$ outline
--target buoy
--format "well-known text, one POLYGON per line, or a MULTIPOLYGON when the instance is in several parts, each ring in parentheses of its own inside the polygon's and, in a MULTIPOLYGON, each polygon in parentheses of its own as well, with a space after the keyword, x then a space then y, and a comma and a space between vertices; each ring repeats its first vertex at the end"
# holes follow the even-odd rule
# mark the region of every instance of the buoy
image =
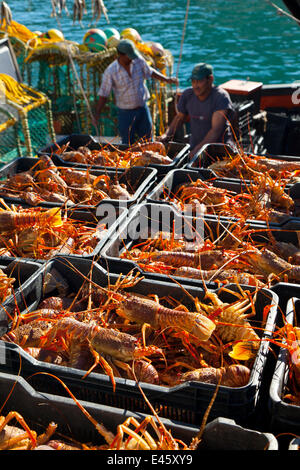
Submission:
POLYGON ((119 31, 116 28, 110 27, 106 28, 102 31, 106 34, 107 39, 108 39, 113 36, 117 38, 118 39, 120 39, 120 35, 119 31))
POLYGON ((142 39, 139 33, 133 28, 125 28, 121 33, 121 37, 125 39, 129 39, 133 41, 134 42, 141 42, 142 40, 142 39))
POLYGON ((151 41, 146 43, 151 49, 154 55, 157 56, 163 56, 165 55, 165 51, 163 47, 160 43, 156 42, 153 42, 151 41))
POLYGON ((49 39, 56 41, 64 41, 64 36, 62 32, 57 29, 51 29, 42 35, 46 38, 49 39))
POLYGON ((99 29, 89 29, 85 34, 83 38, 83 44, 92 52, 100 52, 106 49, 107 43, 107 39, 106 35, 103 30, 99 29))

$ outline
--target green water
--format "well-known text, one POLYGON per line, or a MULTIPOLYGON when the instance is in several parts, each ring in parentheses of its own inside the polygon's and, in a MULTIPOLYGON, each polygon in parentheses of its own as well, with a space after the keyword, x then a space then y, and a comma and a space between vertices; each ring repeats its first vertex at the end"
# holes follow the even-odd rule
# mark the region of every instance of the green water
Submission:
MULTIPOLYGON (((190 0, 181 60, 178 66, 182 36, 188 3, 184 0, 151 1, 147 0, 105 0, 111 25, 120 31, 128 27, 136 28, 144 41, 157 41, 172 52, 174 59, 174 73, 178 73, 181 88, 188 85, 188 78, 194 63, 205 61, 211 63, 214 67, 216 84, 218 84, 233 78, 260 81, 266 84, 288 83, 300 80, 299 65, 300 35, 300 27, 287 17, 278 15, 273 7, 268 2, 261 0, 231 0, 227 1, 219 0, 190 0)), ((57 19, 51 17, 51 0, 42 1, 32 0, 7 0, 15 20, 24 24, 30 29, 44 31, 51 28, 60 28, 67 39, 71 39, 81 43, 85 32, 90 27, 106 28, 107 23, 103 15, 97 25, 90 23, 91 15, 84 17, 82 28, 77 22, 74 26, 72 20, 64 12, 58 24, 57 19)), ((273 3, 286 10, 282 0, 277 0, 273 3)), ((73 1, 67 0, 67 5, 71 11, 73 1)), ((89 13, 92 0, 86 0, 89 13)))

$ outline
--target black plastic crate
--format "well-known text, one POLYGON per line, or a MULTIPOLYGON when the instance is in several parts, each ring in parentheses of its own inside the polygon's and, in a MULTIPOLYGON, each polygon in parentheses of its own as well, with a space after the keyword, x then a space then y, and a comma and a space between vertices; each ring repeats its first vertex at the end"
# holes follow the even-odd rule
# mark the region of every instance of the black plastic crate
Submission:
POLYGON ((277 439, 273 434, 266 432, 260 432, 255 429, 247 429, 238 425, 232 420, 220 417, 207 424, 204 431, 201 442, 199 446, 199 450, 207 450, 211 451, 218 450, 224 451, 233 450, 278 450, 279 446, 277 439))
MULTIPOLYGON (((99 225, 104 224, 107 230, 103 236, 99 240, 94 249, 88 254, 69 254, 69 256, 97 260, 101 255, 101 253, 106 244, 114 235, 119 226, 126 220, 128 213, 128 209, 124 207, 117 207, 111 206, 106 210, 98 211, 98 215, 92 211, 61 208, 62 217, 66 216, 71 220, 79 222, 88 227, 96 228, 99 225)), ((29 257, 18 257, 2 255, 0 259, 11 260, 26 260, 41 263, 47 262, 50 258, 42 258, 37 256, 36 258, 29 257)), ((27 209, 31 207, 26 204, 18 205, 19 206, 14 205, 14 208, 22 208, 27 209)), ((57 253, 51 257, 53 257, 65 253, 57 253)), ((101 207, 105 210, 105 205, 101 207)))
MULTIPOLYGON (((83 413, 71 397, 62 397, 47 393, 40 393, 31 386, 30 381, 12 374, 0 373, 0 400, 5 406, 2 410, 1 414, 6 416, 11 411, 16 411, 22 415, 31 428, 40 434, 44 432, 50 421, 58 425, 57 431, 52 437, 66 442, 70 438, 75 441, 89 445, 102 445, 106 443, 94 426, 83 413)), ((81 404, 96 422, 103 425, 109 431, 116 435, 118 425, 124 422, 127 418, 132 417, 141 422, 147 415, 151 415, 150 411, 144 414, 101 404, 81 401, 81 404)), ((175 438, 181 440, 189 445, 199 430, 199 427, 189 425, 162 418, 162 422, 175 438)), ((43 377, 44 382, 55 381, 55 379, 45 375, 43 377)), ((150 433, 155 437, 149 426, 150 433)), ((261 441, 257 439, 256 446, 261 441)), ((269 443, 273 444, 272 437, 269 443)))
POLYGON ((287 155, 295 155, 300 156, 300 149, 299 151, 300 143, 300 127, 299 116, 295 116, 294 119, 291 119, 288 126, 286 133, 287 134, 286 138, 286 142, 285 146, 284 151, 287 155))
MULTIPOLYGON (((162 280, 166 280, 166 275, 143 270, 136 262, 126 258, 121 258, 122 253, 149 239, 149 231, 154 237, 157 232, 171 233, 174 229, 174 235, 177 239, 182 237, 188 242, 201 242, 209 237, 211 239, 215 239, 222 235, 230 226, 229 222, 222 222, 211 219, 197 219, 191 214, 180 213, 173 205, 163 204, 157 204, 149 202, 135 206, 131 209, 125 221, 107 242, 102 251, 102 258, 98 261, 104 269, 111 273, 125 275, 134 270, 147 275, 150 279, 162 280)), ((174 279, 182 283, 186 282, 191 283, 193 279, 180 278, 172 275, 168 280, 174 279)), ((215 283, 206 283, 210 286, 215 287, 215 283)))
POLYGON ((294 297, 300 298, 300 284, 296 284, 283 282, 280 282, 271 287, 270 290, 276 294, 278 298, 278 311, 276 323, 277 327, 282 327, 284 323, 283 324, 283 319, 286 315, 286 311, 289 300, 294 297))
MULTIPOLYGON (((289 365, 288 365, 290 353, 289 349, 285 346, 280 347, 278 356, 269 391, 269 405, 271 417, 271 429, 278 433, 289 433, 289 440, 290 438, 290 433, 298 435, 300 434, 300 406, 295 405, 283 400, 283 396, 287 390, 289 371, 289 365)), ((285 312, 284 311, 286 324, 297 325, 300 317, 300 300, 296 296, 299 292, 299 288, 295 292, 295 297, 291 297, 287 302, 285 312)), ((283 338, 282 343, 287 344, 287 341, 283 338)), ((276 340, 280 341, 281 337, 276 340)))
MULTIPOLYGON (((151 168, 137 167, 133 167, 127 170, 121 169, 105 169, 105 171, 93 169, 94 170, 87 170, 90 175, 99 176, 104 174, 109 176, 113 181, 116 177, 120 184, 125 184, 130 192, 132 192, 132 196, 129 200, 119 199, 104 199, 96 206, 84 204, 76 204, 76 209, 94 210, 98 207, 108 204, 118 207, 123 207, 128 208, 133 204, 140 203, 147 193, 156 182, 157 170, 151 168)), ((0 169, 0 182, 18 173, 30 170, 33 166, 37 167, 38 159, 36 158, 22 157, 23 158, 18 158, 7 164, 0 169)), ((23 204, 24 200, 19 197, 14 198, 3 195, 2 197, 5 201, 16 204, 23 204)), ((40 202, 38 206, 45 207, 57 207, 59 203, 49 202, 40 202)), ((84 168, 72 167, 74 170, 85 171, 84 168)))
MULTIPOLYGON (((38 155, 46 154, 51 156, 55 164, 66 166, 73 166, 87 168, 87 165, 81 163, 77 163, 69 161, 65 161, 61 155, 57 153, 57 150, 63 146, 69 143, 68 147, 68 151, 75 150, 82 146, 86 147, 91 150, 99 150, 103 149, 112 150, 118 149, 117 150, 126 151, 129 147, 124 144, 113 144, 105 143, 105 144, 97 142, 94 137, 89 135, 72 134, 60 138, 57 142, 43 148, 38 151, 38 155)), ((189 144, 175 142, 171 142, 166 145, 167 155, 174 161, 167 165, 149 164, 148 167, 156 169, 159 177, 165 174, 170 170, 182 166, 186 161, 190 146, 189 144)), ((92 165, 88 168, 107 169, 112 167, 108 167, 97 165, 92 165)))
POLYGON ((29 309, 34 309, 37 305, 38 297, 41 287, 41 264, 27 260, 14 259, 14 260, 0 258, 0 267, 5 274, 10 277, 15 279, 13 286, 13 293, 0 305, 0 336, 6 333, 11 323, 10 315, 12 318, 15 312, 21 312, 28 308, 29 309))
MULTIPOLYGON (((233 149, 230 145, 224 144, 220 144, 217 143, 213 144, 207 144, 202 147, 195 155, 190 162, 185 165, 185 169, 195 170, 199 169, 202 170, 205 168, 211 172, 206 175, 212 178, 218 178, 218 175, 212 170, 208 168, 211 164, 217 161, 225 159, 229 156, 234 158, 236 156, 240 153, 239 150, 233 149)), ((300 157, 298 156, 284 155, 278 152, 278 154, 269 152, 263 155, 264 157, 269 158, 276 160, 293 161, 300 162, 300 157)), ((227 177, 222 177, 222 181, 241 181, 237 178, 227 177)), ((249 152, 243 152, 244 155, 253 155, 253 153, 249 152)), ((293 186, 289 182, 286 186, 287 187, 293 186)), ((244 182, 249 184, 249 180, 245 179, 244 182)))
MULTIPOLYGON (((144 270, 135 260, 131 260, 129 256, 125 258, 121 257, 123 253, 148 240, 150 235, 154 236, 158 232, 174 233, 175 239, 182 238, 188 242, 202 242, 208 240, 212 242, 226 236, 235 226, 230 220, 222 221, 205 217, 201 219, 195 218, 193 214, 179 213, 172 205, 149 203, 145 203, 132 208, 124 222, 115 233, 113 237, 108 240, 101 253, 102 257, 98 261, 104 269, 112 273, 127 274, 133 269, 143 274, 147 272, 148 276, 156 280, 164 279, 166 275, 144 270)), ((241 228, 240 236, 242 237, 245 230, 244 242, 248 240, 247 231, 251 238, 250 245, 253 241, 259 245, 265 245, 273 241, 289 243, 298 248, 298 238, 297 234, 300 230, 300 222, 298 218, 290 219, 279 228, 270 226, 267 230, 264 226, 253 224, 246 225, 241 228)), ((179 277, 172 274, 167 278, 183 284, 187 282, 192 285, 198 279, 179 277)), ((215 288, 215 282, 207 282, 208 286, 215 288)), ((297 288, 296 284, 291 283, 289 286, 297 288)), ((280 299, 284 298, 280 295, 280 299)))
MULTIPOLYGON (((0 399, 2 403, 9 397, 2 412, 5 416, 12 410, 20 413, 32 429, 39 433, 43 432, 49 423, 53 422, 58 425, 57 432, 53 437, 66 441, 70 438, 78 442, 101 446, 105 441, 96 430, 94 425, 84 416, 82 412, 72 399, 38 392, 27 382, 23 378, 8 374, 0 373, 0 399)), ((278 450, 278 442, 274 435, 267 433, 241 427, 232 420, 221 417, 214 420, 205 426, 198 449, 202 451, 223 450, 278 450)), ((99 404, 92 404, 88 402, 80 402, 85 410, 99 423, 103 424, 107 430, 115 434, 118 425, 124 422, 128 417, 134 417, 139 423, 148 415, 99 404)), ((199 426, 190 425, 163 418, 159 418, 166 429, 171 432, 173 437, 182 441, 188 446, 199 431, 199 426)), ((147 429, 155 436, 151 431, 151 425, 147 429)))
MULTIPOLYGON (((5 363, 0 365, 2 372, 16 374, 20 367, 20 358, 22 366, 19 374, 25 379, 29 377, 32 384, 36 390, 63 396, 67 396, 65 391, 57 381, 49 380, 45 381, 45 376, 40 374, 32 375, 36 372, 48 372, 62 379, 78 399, 140 412, 147 412, 148 406, 145 402, 136 383, 128 379, 116 378, 116 388, 115 393, 109 376, 93 372, 83 379, 84 371, 77 369, 69 368, 35 360, 17 345, 4 341, 0 341, 1 356, 5 358, 5 363)), ((170 387, 141 383, 143 390, 153 406, 162 417, 192 424, 197 424, 201 421, 215 390, 215 386, 207 383, 197 382, 188 382, 177 386, 170 387)), ((209 416, 210 420, 220 416, 231 418, 240 424, 245 422, 255 414, 255 407, 259 396, 261 379, 264 367, 268 354, 268 341, 262 340, 251 373, 249 383, 243 387, 233 388, 221 386, 218 391, 216 398, 209 416)), ((99 265, 93 263, 89 260, 69 260, 62 257, 58 257, 50 262, 45 268, 41 276, 45 279, 54 272, 59 274, 72 292, 77 292, 83 283, 83 276, 89 276, 92 268, 91 280, 100 286, 107 286, 108 280, 112 285, 119 276, 112 274, 108 275, 99 265)), ((155 293, 161 297, 170 296, 187 305, 191 305, 191 295, 201 300, 206 292, 201 282, 194 286, 184 285, 184 290, 176 284, 165 281, 156 282, 146 276, 133 288, 127 290, 142 294, 155 293)), ((268 289, 262 289, 257 294, 255 302, 256 315, 250 320, 256 323, 262 321, 265 310, 270 308, 265 329, 258 334, 263 338, 268 338, 272 333, 276 311, 277 296, 268 289)), ((223 302, 231 302, 236 300, 236 294, 240 292, 241 287, 231 284, 226 287, 226 291, 215 289, 223 302)), ((54 295, 52 290, 48 288, 47 293, 41 288, 39 299, 43 300, 43 295, 54 295)), ((247 291, 254 292, 253 287, 247 286, 247 291)))
MULTIPOLYGON (((128 259, 120 258, 120 255, 126 250, 130 249, 149 238, 149 231, 153 236, 158 232, 174 233, 177 238, 183 237, 188 242, 203 241, 208 239, 212 242, 220 237, 225 236, 233 225, 233 221, 206 217, 202 219, 197 218, 191 213, 180 212, 172 205, 148 202, 136 206, 132 208, 123 223, 106 244, 101 252, 103 259, 99 261, 108 272, 127 274, 133 267, 142 272, 142 271, 135 262, 128 259)), ((285 224, 280 230, 270 228, 270 232, 274 238, 279 241, 288 241, 297 245, 297 237, 295 230, 300 229, 300 221, 297 223, 293 221, 285 224)), ((268 233, 264 227, 258 225, 252 224, 245 226, 245 231, 249 230, 254 232, 251 235, 253 239, 264 243, 268 237, 268 233)), ((151 276, 160 277, 165 275, 155 274, 151 273, 151 276)), ((181 278, 182 282, 187 279, 181 278)), ((189 278, 189 283, 193 280, 189 278)), ((241 226, 241 234, 243 229, 241 226)))
MULTIPOLYGON (((227 190, 232 192, 232 198, 235 194, 248 193, 247 184, 239 180, 230 180, 222 177, 217 178, 207 179, 207 173, 201 169, 197 171, 194 171, 190 169, 178 169, 170 172, 152 189, 146 197, 146 202, 164 204, 170 204, 178 208, 175 201, 171 201, 174 199, 180 185, 195 181, 199 179, 210 183, 213 187, 227 190)), ((245 222, 247 223, 262 226, 281 227, 283 223, 294 217, 294 214, 285 214, 283 212, 278 221, 271 221, 267 224, 265 220, 249 219, 245 222)), ((232 216, 222 216, 210 214, 203 214, 208 220, 211 219, 223 221, 231 220, 233 221, 239 219, 232 216)), ((300 182, 290 188, 289 194, 294 200, 299 199, 299 206, 300 204, 300 182)), ((295 200, 296 209, 297 211, 297 205, 295 200)))
MULTIPOLYGON (((238 151, 227 144, 216 143, 214 144, 207 144, 202 147, 194 156, 191 160, 186 166, 187 169, 193 170, 207 168, 213 163, 220 160, 227 159, 228 156, 233 157, 238 155, 238 151)), ((210 169, 212 176, 219 177, 210 169)), ((234 178, 225 178, 231 180, 234 178)))

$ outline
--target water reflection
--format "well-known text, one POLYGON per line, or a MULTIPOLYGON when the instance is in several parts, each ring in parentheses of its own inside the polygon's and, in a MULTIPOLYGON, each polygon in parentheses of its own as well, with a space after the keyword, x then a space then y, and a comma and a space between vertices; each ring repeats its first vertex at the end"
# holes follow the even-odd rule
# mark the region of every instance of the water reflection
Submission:
MULTIPOLYGON (((297 67, 295 67, 295 58, 299 56, 300 42, 300 29, 297 24, 285 17, 277 15, 276 10, 269 4, 260 0, 229 0, 225 2, 221 0, 191 0, 179 72, 180 86, 184 87, 188 85, 187 79, 194 64, 203 60, 210 62, 215 66, 216 81, 248 76, 252 79, 266 83, 288 82, 297 77, 297 67)), ((144 41, 158 41, 174 55, 174 71, 177 66, 187 4, 184 0, 155 1, 147 0, 104 0, 111 25, 121 31, 129 26, 137 29, 144 41)), ((19 0, 10 0, 9 5, 13 13, 13 19, 23 24, 32 30, 46 30, 58 27, 57 19, 51 17, 51 1, 28 0, 24 3, 19 0), (24 6, 27 12, 24 16, 24 6)), ((63 13, 60 19, 60 24, 65 37, 81 43, 84 35, 90 24, 91 14, 84 16, 82 28, 78 23, 73 25, 72 18, 63 13)), ((96 27, 105 28, 107 24, 103 14, 96 27)), ((281 8, 285 9, 283 1, 277 0, 276 4, 281 8)), ((69 0, 68 5, 70 11, 73 1, 69 0)), ((89 14, 91 2, 87 1, 89 14)))

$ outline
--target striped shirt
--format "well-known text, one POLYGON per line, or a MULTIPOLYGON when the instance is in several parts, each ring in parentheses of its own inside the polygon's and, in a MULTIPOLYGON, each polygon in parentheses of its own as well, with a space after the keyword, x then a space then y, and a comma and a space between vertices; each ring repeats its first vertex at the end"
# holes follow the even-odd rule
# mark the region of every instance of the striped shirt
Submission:
POLYGON ((127 72, 124 67, 119 64, 118 60, 116 60, 109 65, 103 74, 102 81, 98 94, 103 97, 108 97, 113 89, 117 108, 125 109, 134 109, 143 106, 150 96, 149 91, 145 83, 145 79, 149 79, 151 76, 153 71, 143 58, 137 58, 131 62, 130 67, 131 77, 127 72))

